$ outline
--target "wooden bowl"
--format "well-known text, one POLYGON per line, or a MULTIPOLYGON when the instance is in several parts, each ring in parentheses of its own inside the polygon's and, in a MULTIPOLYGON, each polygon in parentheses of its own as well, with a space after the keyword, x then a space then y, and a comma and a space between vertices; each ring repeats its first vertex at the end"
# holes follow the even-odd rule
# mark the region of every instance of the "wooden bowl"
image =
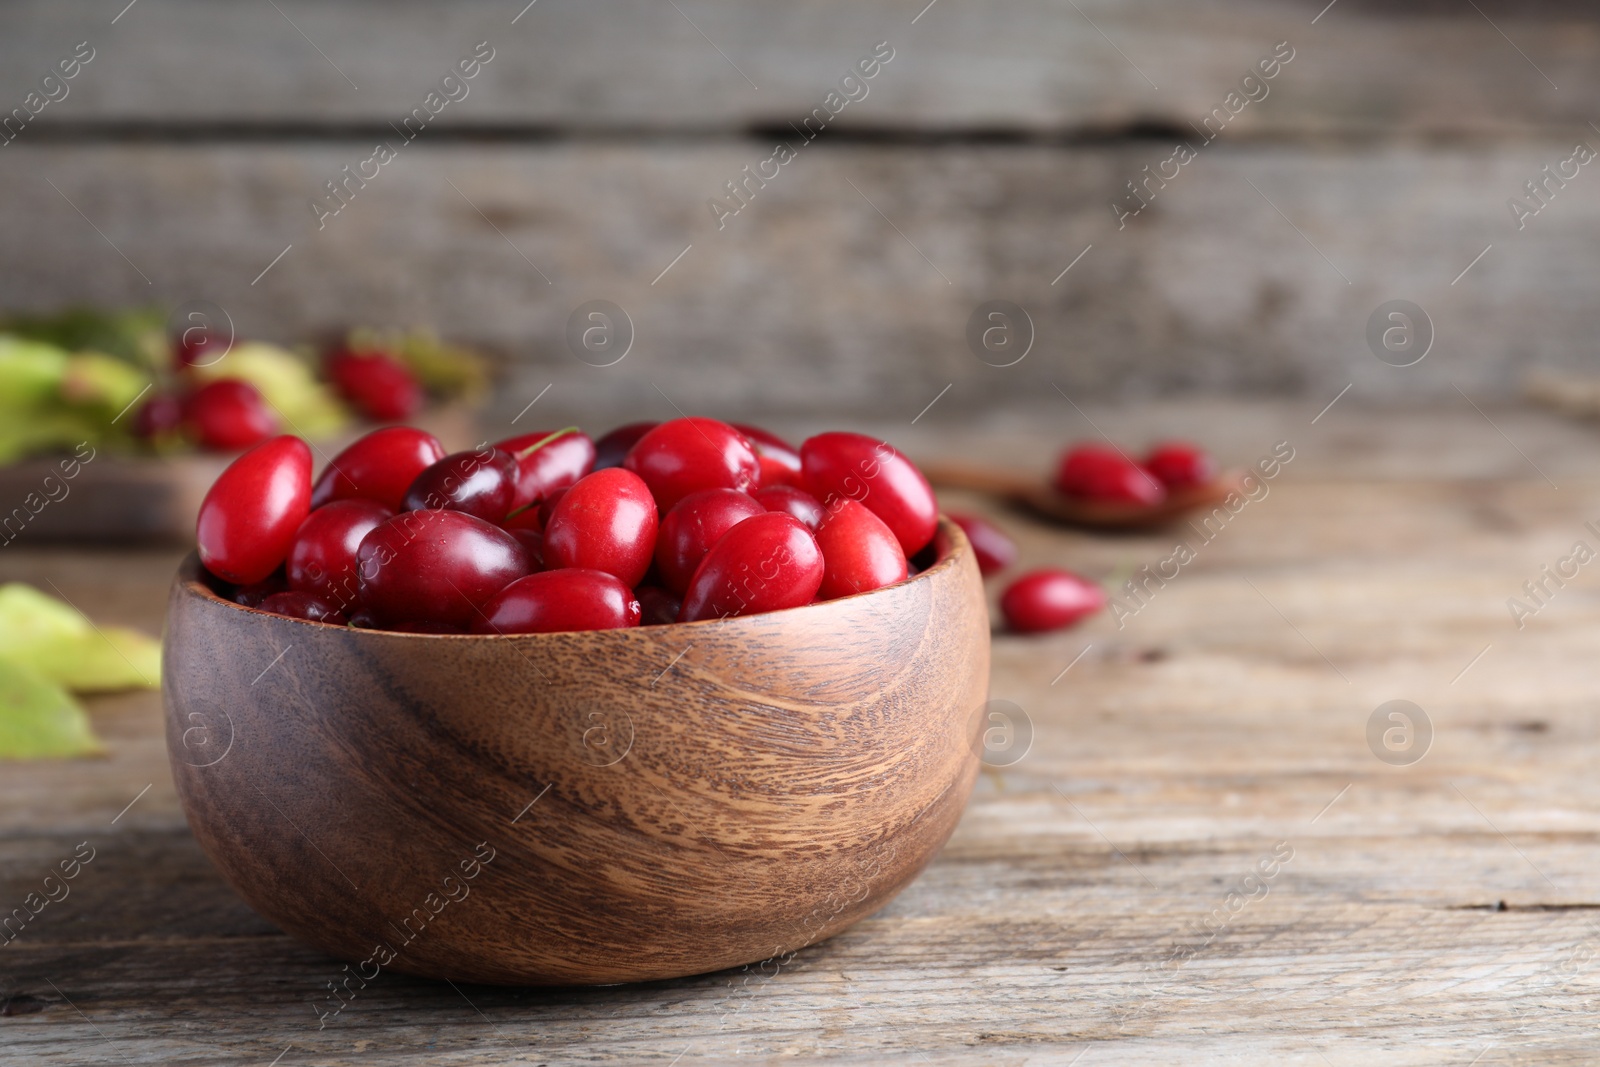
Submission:
POLYGON ((285 931, 353 965, 330 976, 346 999, 381 970, 474 982, 535 985, 619 983, 689 975, 781 956, 836 933, 878 910, 918 874, 954 829, 976 776, 990 655, 986 605, 972 549, 958 528, 942 518, 931 568, 888 589, 758 616, 624 630, 505 636, 440 636, 354 630, 267 614, 222 600, 202 584, 194 555, 182 567, 170 594, 162 678, 170 762, 188 822, 203 849, 245 901, 285 931))

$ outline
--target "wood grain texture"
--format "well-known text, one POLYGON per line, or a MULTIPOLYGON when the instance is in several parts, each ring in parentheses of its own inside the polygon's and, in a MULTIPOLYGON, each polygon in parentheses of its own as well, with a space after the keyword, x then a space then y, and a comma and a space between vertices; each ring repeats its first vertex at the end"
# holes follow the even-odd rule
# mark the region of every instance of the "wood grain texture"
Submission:
POLYGON ((897 53, 861 103, 847 108, 838 123, 856 129, 1092 134, 1140 123, 1183 127, 1207 114, 1278 41, 1290 41, 1297 54, 1262 105, 1240 115, 1241 132, 1267 137, 1497 135, 1583 130, 1600 85, 1600 40, 1590 7, 1576 2, 1485 0, 1479 4, 1342 2, 1317 19, 1324 4, 1242 0, 1136 0, 1068 6, 1041 0, 1010 0, 974 6, 938 2, 803 0, 777 9, 722 0, 623 0, 599 6, 575 0, 452 3, 281 0, 273 7, 237 1, 176 0, 136 6, 116 21, 98 6, 31 0, 9 6, 8 32, 0 37, 0 99, 18 102, 56 58, 84 39, 99 50, 63 102, 50 105, 36 123, 41 134, 94 122, 96 134, 115 136, 123 124, 234 126, 263 122, 281 131, 321 123, 385 124, 407 114, 475 42, 488 40, 497 52, 461 103, 449 105, 438 122, 455 131, 479 126, 701 135, 799 121, 877 41, 889 40, 897 53))
MULTIPOLYGON (((1018 764, 985 770, 950 842, 921 877, 877 915, 799 954, 790 965, 605 989, 536 990, 437 983, 384 973, 322 1030, 316 1011, 342 964, 282 935, 233 894, 188 832, 167 769, 161 711, 154 695, 95 699, 90 712, 111 746, 106 760, 0 767, 0 906, 12 907, 81 840, 100 854, 1 956, 0 1060, 53 1065, 229 1063, 369 1067, 823 1062, 1039 1065, 1250 1063, 1296 1066, 1592 1063, 1600 794, 1591 768, 1600 756, 1593 657, 1600 607, 1588 569, 1520 632, 1504 602, 1600 515, 1593 429, 1529 409, 1488 404, 1425 408, 1338 403, 1312 426, 1329 397, 1294 403, 1174 403, 993 412, 988 418, 869 426, 912 455, 1028 465, 1091 421, 1131 444, 1163 432, 1200 438, 1241 466, 1287 438, 1298 451, 1265 500, 1252 504, 1123 630, 1108 616, 1042 639, 995 638, 992 692, 1029 712, 1035 742, 1018 764), (1399 695, 1422 704, 1436 728, 1433 750, 1409 768, 1377 762, 1363 733, 1373 707, 1399 695), (1210 941, 1194 931, 1279 841, 1294 848, 1263 898, 1251 901, 1210 941)), ((0 577, 54 583, 103 622, 159 627, 177 554, 39 550, 21 541, 0 553, 0 577)), ((990 512, 1021 542, 1020 566, 1066 565, 1103 579, 1168 555, 1170 535, 1105 538, 1058 530, 1009 512, 990 512)))
POLYGON ((225 602, 202 585, 192 556, 172 588, 163 680, 173 774, 196 837, 238 893, 281 928, 355 965, 348 997, 385 969, 460 981, 531 985, 659 980, 789 956, 878 910, 918 874, 954 829, 978 769, 974 736, 988 681, 988 625, 976 565, 964 537, 946 520, 936 538, 941 561, 913 579, 879 591, 779 613, 666 627, 540 635, 444 638, 349 629, 281 618, 225 602))
POLYGON ((45 309, 72 297, 104 303, 209 299, 229 310, 242 335, 294 340, 359 320, 387 326, 421 322, 502 353, 511 371, 497 410, 509 421, 551 385, 530 417, 670 416, 673 404, 717 414, 902 411, 908 421, 951 384, 940 405, 972 413, 1046 396, 1152 396, 1181 390, 1332 393, 1382 399, 1512 391, 1525 367, 1581 365, 1600 320, 1587 283, 1600 234, 1600 201, 1575 182, 1519 233, 1504 201, 1571 146, 1552 140, 1494 148, 1369 147, 1331 152, 1218 144, 1121 230, 1106 205, 1124 182, 1171 150, 1163 141, 1103 148, 830 146, 817 142, 719 232, 704 202, 761 153, 743 145, 412 146, 320 231, 306 204, 326 180, 369 146, 26 147, 7 149, 10 233, 29 254, 0 261, 0 281, 12 305, 45 309), (1433 353, 1410 369, 1374 359, 1364 333, 1377 306, 1400 297, 1422 305, 1438 335, 1433 353), (626 359, 607 368, 579 361, 564 340, 569 314, 595 297, 626 309, 637 338, 626 359), (980 303, 1002 297, 1023 306, 1035 326, 1033 350, 1013 367, 984 363, 967 347, 967 323, 980 303), (65 193, 153 282, 148 285, 62 197, 65 193))

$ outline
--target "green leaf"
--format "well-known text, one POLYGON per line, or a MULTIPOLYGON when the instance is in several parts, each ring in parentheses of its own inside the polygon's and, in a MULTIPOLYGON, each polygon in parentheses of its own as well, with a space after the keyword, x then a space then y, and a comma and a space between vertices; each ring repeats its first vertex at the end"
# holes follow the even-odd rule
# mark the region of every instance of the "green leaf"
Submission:
POLYGON ((105 627, 84 637, 35 646, 26 662, 41 675, 78 693, 116 691, 134 688, 159 688, 161 661, 161 647, 159 642, 137 631, 115 627, 105 627))
POLYGON ((136 631, 117 627, 96 628, 90 620, 70 605, 23 583, 0 584, 0 656, 25 664, 44 679, 78 692, 93 692, 160 687, 160 642, 136 631))
POLYGON ((64 758, 99 754, 104 751, 82 707, 64 689, 23 665, 0 657, 0 759, 31 759, 64 758))
POLYGON ((11 582, 0 586, 0 655, 11 654, 8 650, 31 641, 79 637, 93 631, 86 617, 70 605, 25 583, 11 582))

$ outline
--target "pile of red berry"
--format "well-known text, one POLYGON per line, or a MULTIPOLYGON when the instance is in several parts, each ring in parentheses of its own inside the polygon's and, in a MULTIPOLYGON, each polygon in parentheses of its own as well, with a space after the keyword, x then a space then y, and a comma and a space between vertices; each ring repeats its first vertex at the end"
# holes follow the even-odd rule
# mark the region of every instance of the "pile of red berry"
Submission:
MULTIPOLYGON (((151 395, 133 415, 133 436, 155 443, 182 438, 210 451, 236 451, 256 445, 281 431, 283 421, 254 383, 238 377, 219 377, 202 383, 191 380, 189 368, 222 358, 225 351, 205 333, 193 338, 186 335, 174 342, 176 371, 170 387, 151 395)), ((343 399, 363 417, 373 422, 401 421, 419 412, 426 399, 424 389, 409 367, 397 357, 379 350, 361 351, 339 348, 329 353, 322 362, 325 375, 343 399)))
POLYGON ((369 628, 432 633, 525 633, 615 628, 763 613, 872 590, 903 580, 932 540, 938 516, 934 493, 920 471, 894 448, 870 436, 840 432, 817 434, 797 449, 762 429, 701 418, 626 425, 595 441, 575 429, 524 435, 448 456, 434 436, 410 427, 389 427, 369 433, 336 455, 313 484, 311 450, 296 436, 276 436, 245 453, 224 472, 202 503, 196 528, 201 562, 235 602, 293 617, 369 628))
POLYGON ((1083 500, 1153 506, 1164 502, 1169 494, 1206 485, 1217 477, 1217 465, 1210 455, 1193 444, 1174 441, 1155 445, 1141 461, 1135 461, 1118 448, 1100 443, 1077 444, 1061 455, 1053 486, 1062 494, 1083 500))

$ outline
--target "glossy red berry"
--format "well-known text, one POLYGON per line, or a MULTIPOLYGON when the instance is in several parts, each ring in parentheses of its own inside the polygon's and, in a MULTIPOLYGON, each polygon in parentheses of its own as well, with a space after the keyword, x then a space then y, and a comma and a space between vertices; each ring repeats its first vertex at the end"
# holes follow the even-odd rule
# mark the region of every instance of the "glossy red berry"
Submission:
POLYGON ((1001 595, 1000 607, 1010 629, 1020 633, 1042 632, 1066 627, 1102 609, 1106 602, 1105 592, 1097 584, 1066 570, 1048 568, 1028 572, 1011 583, 1001 595))
POLYGON ((901 581, 907 577, 907 560, 897 538, 881 518, 856 501, 844 498, 831 505, 814 535, 824 558, 824 576, 817 594, 819 599, 832 599, 869 591, 901 581))
POLYGON ((157 440, 173 436, 181 429, 183 418, 183 404, 179 398, 165 394, 154 394, 134 414, 131 430, 134 436, 146 440, 157 440))
POLYGON ((760 467, 759 484, 764 487, 783 485, 798 486, 802 484, 802 466, 799 451, 781 438, 762 428, 746 424, 731 424, 749 441, 756 451, 760 467))
POLYGON ((467 513, 447 510, 424 510, 399 513, 367 533, 357 553, 360 608, 380 625, 416 620, 468 624, 477 616, 479 608, 510 583, 531 570, 524 548, 511 534, 467 513))
POLYGON ((350 498, 371 499, 394 511, 400 511, 406 491, 421 472, 445 456, 444 448, 432 434, 410 427, 387 427, 370 432, 357 440, 335 456, 318 479, 312 495, 312 507, 320 507, 334 500, 350 498))
POLYGON ((823 556, 812 533, 799 521, 784 513, 766 512, 734 525, 708 552, 692 578, 680 612, 680 621, 693 621, 761 613, 805 605, 814 600, 824 574, 823 556))
POLYGON ((198 512, 197 537, 200 559, 208 571, 226 581, 241 585, 263 581, 284 562, 298 529, 310 510, 311 451, 302 439, 286 435, 266 441, 234 460, 207 492, 198 512))
POLYGON ((724 488, 746 491, 759 487, 760 465, 752 445, 732 426, 714 419, 690 417, 664 423, 647 432, 627 454, 622 466, 643 478, 664 514, 689 493, 705 489, 724 488))
POLYGON ((988 578, 1006 567, 1016 560, 1017 548, 1012 539, 990 521, 977 515, 951 512, 949 516, 964 532, 972 546, 981 575, 988 578))
POLYGON ((287 579, 291 589, 316 596, 346 614, 355 609, 359 585, 357 574, 358 550, 367 533, 394 515, 391 510, 371 500, 350 499, 331 503, 312 512, 300 525, 286 562, 287 579))
POLYGON ((826 507, 836 498, 851 498, 863 504, 891 528, 908 559, 931 541, 937 525, 938 506, 930 484, 912 462, 886 443, 864 434, 832 432, 814 436, 800 446, 806 486, 826 507))
POLYGON ((335 605, 318 596, 302 591, 291 590, 273 594, 262 600, 258 606, 260 610, 293 618, 327 623, 333 625, 346 625, 346 618, 335 605))
POLYGON ((278 432, 279 419, 253 384, 237 379, 220 379, 206 384, 190 395, 184 405, 184 421, 197 442, 203 448, 218 451, 232 451, 252 447, 278 432))
POLYGON ((422 406, 425 398, 423 390, 410 369, 396 358, 384 352, 341 350, 330 355, 325 362, 326 373, 341 395, 369 419, 382 422, 404 419, 416 413, 422 406))
POLYGON ((660 424, 652 421, 631 423, 620 426, 605 434, 595 442, 596 453, 592 467, 594 471, 622 465, 624 459, 635 443, 647 433, 660 424))
POLYGON ((776 485, 756 490, 752 495, 766 510, 787 513, 799 520, 814 532, 825 514, 822 504, 808 492, 790 485, 776 485))
POLYGON ((1169 490, 1187 489, 1208 484, 1216 478, 1218 469, 1212 456, 1194 444, 1178 441, 1171 441, 1155 445, 1145 459, 1143 465, 1169 490))
POLYGON ((589 569, 563 568, 530 575, 511 583, 484 606, 483 614, 473 622, 473 632, 487 634, 536 633, 611 629, 638 626, 641 618, 640 602, 628 586, 611 574, 589 569))
POLYGON ((1053 486, 1061 493, 1084 500, 1150 506, 1161 503, 1166 497, 1166 488, 1153 475, 1114 448, 1096 443, 1075 445, 1062 456, 1053 486))
POLYGON ((655 502, 643 479, 623 468, 610 468, 590 473, 564 492, 546 523, 544 544, 546 564, 553 568, 579 568, 601 570, 613 575, 630 587, 637 584, 650 566, 659 523, 655 502))
POLYGON ((552 491, 570 486, 593 469, 596 453, 596 446, 585 433, 570 429, 553 438, 551 432, 537 432, 507 439, 497 443, 494 447, 515 457, 518 469, 513 510, 544 500, 552 491))
POLYGON ((662 518, 655 548, 655 563, 662 583, 668 590, 682 596, 704 555, 726 532, 738 523, 753 516, 766 513, 767 509, 748 494, 729 489, 711 489, 688 494, 662 518))
POLYGON ((641 607, 641 616, 640 625, 647 626, 672 624, 677 621, 682 605, 681 599, 659 586, 640 586, 636 591, 641 607))
POLYGON ((462 512, 498 524, 511 509, 516 492, 517 464, 512 456, 492 447, 449 454, 419 473, 408 489, 402 502, 402 510, 446 509, 462 512))

